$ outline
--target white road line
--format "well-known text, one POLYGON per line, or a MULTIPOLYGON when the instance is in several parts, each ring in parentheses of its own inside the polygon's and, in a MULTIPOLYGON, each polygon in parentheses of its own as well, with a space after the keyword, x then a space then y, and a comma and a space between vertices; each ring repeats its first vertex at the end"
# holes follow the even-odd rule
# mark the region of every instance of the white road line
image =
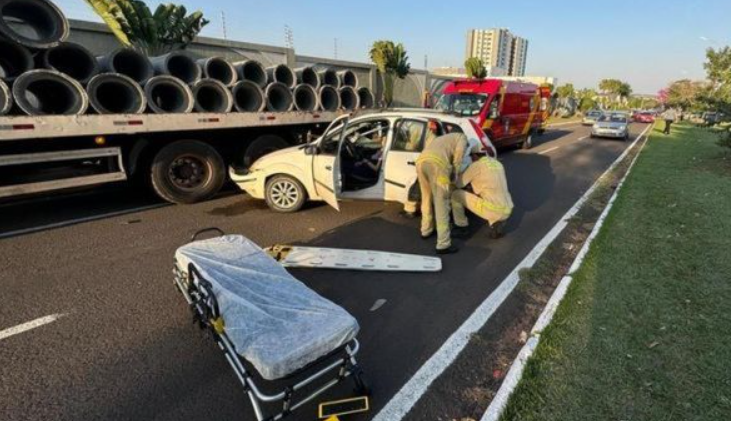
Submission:
POLYGON ((53 314, 47 316, 36 319, 13 327, 0 331, 0 341, 8 338, 28 331, 54 322, 66 314, 53 314))
POLYGON ((601 180, 620 163, 643 135, 639 135, 635 140, 610 166, 581 197, 500 284, 479 306, 472 314, 447 340, 417 371, 373 419, 373 421, 397 421, 402 419, 411 409, 432 384, 454 361, 470 341, 471 336, 480 330, 508 297, 520 281, 519 271, 524 268, 531 267, 558 236, 568 224, 569 220, 575 215, 598 186, 601 180))
POLYGON ((169 206, 166 202, 160 204, 150 205, 141 207, 112 212, 80 218, 58 222, 41 226, 33 227, 1 233, 0 234, 0 239, 3 239, 47 230, 54 229, 107 218, 138 212, 169 206))
POLYGON ((542 155, 551 152, 560 148, 562 146, 556 146, 554 147, 553 147, 543 151, 540 151, 538 154, 542 155))

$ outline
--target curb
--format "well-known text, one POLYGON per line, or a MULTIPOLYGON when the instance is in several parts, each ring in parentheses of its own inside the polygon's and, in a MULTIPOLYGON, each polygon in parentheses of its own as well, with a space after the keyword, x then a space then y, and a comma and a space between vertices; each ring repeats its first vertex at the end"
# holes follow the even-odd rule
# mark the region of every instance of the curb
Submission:
POLYGON ((402 419, 425 393, 429 387, 453 362, 468 344, 473 334, 480 330, 514 290, 520 280, 519 273, 521 269, 532 266, 569 223, 570 219, 575 215, 596 189, 603 178, 615 168, 647 133, 649 127, 639 135, 633 142, 611 165, 543 237, 526 256, 496 288, 450 336, 439 348, 414 374, 374 417, 372 421, 397 421, 402 419))
MULTIPOLYGON (((573 279, 573 275, 583 262, 593 241, 600 231, 618 195, 647 142, 645 142, 631 162, 627 171, 615 190, 588 237, 568 271, 554 291, 531 331, 530 337, 519 353, 510 368, 500 388, 480 421, 498 421, 515 389, 520 381, 527 362, 533 354, 539 343, 541 333, 551 322, 573 279)), ((638 141, 647 135, 654 125, 650 125, 633 143, 609 168, 597 181, 597 183, 627 156, 630 150, 634 149, 638 141)))

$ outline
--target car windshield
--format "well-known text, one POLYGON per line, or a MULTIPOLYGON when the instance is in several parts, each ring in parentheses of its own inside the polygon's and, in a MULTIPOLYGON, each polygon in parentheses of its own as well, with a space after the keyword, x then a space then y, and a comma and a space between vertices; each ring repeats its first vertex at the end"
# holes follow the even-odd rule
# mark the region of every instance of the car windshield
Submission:
POLYGON ((622 123, 626 123, 627 121, 627 117, 623 114, 603 114, 599 119, 600 122, 622 123))
POLYGON ((588 112, 587 115, 589 117, 597 117, 601 116, 602 113, 597 111, 590 111, 592 112, 588 112))
POLYGON ((462 93, 464 94, 446 94, 442 96, 436 105, 436 109, 445 111, 454 112, 464 116, 475 116, 479 114, 488 98, 488 95, 484 94, 462 93))

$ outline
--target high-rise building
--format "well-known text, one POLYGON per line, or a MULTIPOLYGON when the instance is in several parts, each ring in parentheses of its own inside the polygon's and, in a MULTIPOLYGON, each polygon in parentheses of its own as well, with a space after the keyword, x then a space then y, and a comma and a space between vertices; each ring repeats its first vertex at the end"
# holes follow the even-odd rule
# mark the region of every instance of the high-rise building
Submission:
POLYGON ((468 31, 467 38, 466 58, 476 57, 481 59, 488 71, 488 76, 524 76, 526 67, 528 43, 526 39, 514 35, 506 28, 494 28, 485 30, 475 29, 468 31))

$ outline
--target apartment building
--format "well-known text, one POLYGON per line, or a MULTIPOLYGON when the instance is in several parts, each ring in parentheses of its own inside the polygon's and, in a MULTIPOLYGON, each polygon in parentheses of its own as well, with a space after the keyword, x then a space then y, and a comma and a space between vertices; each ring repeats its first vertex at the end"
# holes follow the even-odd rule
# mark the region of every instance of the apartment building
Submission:
POLYGON ((466 58, 476 57, 481 59, 488 71, 488 76, 525 76, 528 46, 528 40, 515 35, 505 28, 493 28, 491 29, 473 29, 468 32, 467 39, 466 58))

